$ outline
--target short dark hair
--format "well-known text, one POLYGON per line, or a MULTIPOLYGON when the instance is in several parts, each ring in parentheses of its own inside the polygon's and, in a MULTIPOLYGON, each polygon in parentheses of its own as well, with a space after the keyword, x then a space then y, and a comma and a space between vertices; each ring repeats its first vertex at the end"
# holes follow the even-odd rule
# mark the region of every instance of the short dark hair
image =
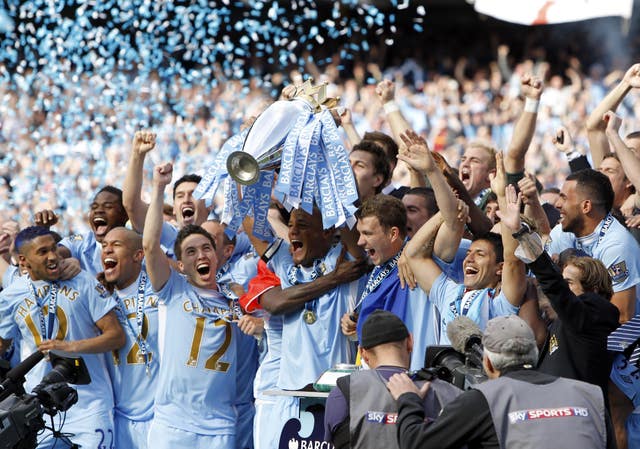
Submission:
POLYGON ((196 174, 187 174, 176 180, 173 186, 173 199, 175 199, 176 190, 180 184, 187 182, 193 182, 197 184, 201 182, 202 177, 196 174))
POLYGON ((494 250, 496 257, 496 262, 500 263, 504 261, 504 249, 502 240, 501 235, 493 232, 488 232, 474 237, 472 241, 480 241, 480 240, 489 242, 492 246, 494 250))
POLYGON ((383 150, 388 158, 395 166, 399 149, 397 144, 392 137, 382 132, 378 131, 365 132, 362 141, 371 141, 379 145, 383 150))
POLYGON ((383 194, 378 194, 368 198, 358 210, 356 215, 358 219, 364 218, 370 216, 375 216, 378 220, 383 228, 388 229, 392 227, 397 227, 403 237, 406 235, 406 225, 407 221, 406 210, 402 201, 392 196, 383 194))
POLYGON ((21 230, 16 236, 14 243, 15 249, 18 253, 22 254, 22 248, 27 244, 38 237, 50 235, 56 240, 54 233, 48 227, 40 226, 31 226, 21 230))
POLYGON ((435 194, 432 188, 426 187, 413 187, 405 192, 404 196, 409 195, 414 195, 422 197, 425 201, 427 210, 430 216, 432 216, 439 212, 439 208, 435 198, 435 194))
POLYGON ((214 249, 216 249, 216 245, 214 240, 212 236, 204 229, 200 226, 191 224, 188 224, 181 229, 178 233, 174 245, 174 253, 177 260, 181 260, 182 252, 181 246, 184 240, 191 235, 198 234, 205 236, 211 243, 214 249))
POLYGON ((383 149, 377 144, 372 141, 366 141, 364 140, 352 147, 352 152, 359 151, 365 152, 371 154, 373 157, 373 164, 374 174, 379 174, 383 176, 382 182, 376 189, 376 193, 380 193, 387 184, 391 176, 389 162, 387 156, 383 149))
POLYGON ((99 194, 103 192, 107 192, 116 195, 118 198, 119 204, 122 205, 123 203, 123 194, 122 190, 116 187, 111 185, 108 185, 103 187, 98 191, 94 197, 94 198, 99 194))
POLYGON ((592 204, 601 208, 607 213, 611 211, 614 199, 614 192, 609 178, 604 174, 598 171, 591 169, 583 169, 569 175, 565 181, 576 181, 577 190, 581 192, 587 199, 591 200, 592 204))

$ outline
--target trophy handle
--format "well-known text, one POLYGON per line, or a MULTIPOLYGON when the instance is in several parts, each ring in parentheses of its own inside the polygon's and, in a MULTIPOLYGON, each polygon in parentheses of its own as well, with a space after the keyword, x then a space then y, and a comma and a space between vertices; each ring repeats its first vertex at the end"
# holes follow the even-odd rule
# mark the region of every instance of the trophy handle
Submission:
POLYGON ((229 175, 237 182, 243 185, 251 185, 258 181, 260 168, 258 163, 254 157, 245 152, 239 151, 235 151, 228 156, 226 165, 229 175))
POLYGON ((282 146, 264 155, 258 160, 254 157, 246 152, 242 151, 236 151, 228 155, 226 164, 229 175, 237 182, 243 185, 251 185, 257 182, 260 175, 260 171, 277 169, 280 165, 282 146))

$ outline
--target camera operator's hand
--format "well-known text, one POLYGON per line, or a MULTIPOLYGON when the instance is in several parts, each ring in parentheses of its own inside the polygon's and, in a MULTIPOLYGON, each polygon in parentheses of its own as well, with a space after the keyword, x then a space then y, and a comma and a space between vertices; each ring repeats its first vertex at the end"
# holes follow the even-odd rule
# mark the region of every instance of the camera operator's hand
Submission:
POLYGON ((397 400, 402 394, 409 393, 414 393, 423 398, 424 398, 430 386, 430 382, 426 382, 419 390, 406 373, 393 374, 389 380, 387 387, 394 399, 397 400))

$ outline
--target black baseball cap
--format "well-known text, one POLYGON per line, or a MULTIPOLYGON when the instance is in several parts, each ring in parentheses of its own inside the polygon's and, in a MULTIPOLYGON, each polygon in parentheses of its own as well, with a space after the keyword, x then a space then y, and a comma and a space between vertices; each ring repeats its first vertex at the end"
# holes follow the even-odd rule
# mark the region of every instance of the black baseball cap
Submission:
POLYGON ((362 335, 360 344, 365 350, 383 344, 405 340, 409 335, 408 329, 399 317, 390 312, 382 310, 374 310, 366 319, 362 328, 362 335))

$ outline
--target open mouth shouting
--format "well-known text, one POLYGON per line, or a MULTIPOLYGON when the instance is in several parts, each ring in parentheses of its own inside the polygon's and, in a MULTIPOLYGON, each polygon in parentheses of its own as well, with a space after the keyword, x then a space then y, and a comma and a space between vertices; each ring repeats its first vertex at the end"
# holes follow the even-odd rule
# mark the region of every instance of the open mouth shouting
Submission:
POLYGON ((105 277, 107 281, 112 282, 114 281, 117 275, 116 272, 116 268, 118 264, 117 260, 111 257, 106 257, 103 261, 104 271, 105 277))
POLYGON ((203 263, 199 263, 196 267, 196 271, 202 276, 206 276, 207 275, 211 272, 211 268, 209 264, 204 262, 203 263))
POLYGON ((108 231, 108 225, 107 220, 103 217, 95 217, 92 222, 94 229, 94 233, 98 236, 105 236, 108 231))
POLYGON ((195 208, 194 206, 189 204, 190 205, 185 205, 181 208, 181 212, 183 219, 184 222, 190 224, 194 222, 195 218, 195 208))
POLYGON ((365 248, 365 252, 371 261, 375 264, 376 262, 375 263, 376 250, 372 248, 365 248))
POLYGON ((59 264, 57 260, 55 261, 51 261, 46 264, 46 269, 51 278, 51 279, 55 279, 59 273, 59 264))
POLYGON ((290 243, 292 257, 295 262, 298 263, 304 258, 304 245, 302 241, 298 240, 292 239, 290 243))
POLYGON ((466 265, 464 272, 465 276, 475 276, 478 272, 479 270, 476 268, 468 265, 467 267, 466 265))
POLYGON ((471 174, 469 168, 467 167, 461 167, 459 173, 460 180, 461 180, 464 185, 467 189, 470 187, 471 178, 471 174))
POLYGON ((466 288, 471 289, 479 289, 484 287, 482 284, 484 283, 478 267, 468 264, 464 265, 464 284, 466 288))

